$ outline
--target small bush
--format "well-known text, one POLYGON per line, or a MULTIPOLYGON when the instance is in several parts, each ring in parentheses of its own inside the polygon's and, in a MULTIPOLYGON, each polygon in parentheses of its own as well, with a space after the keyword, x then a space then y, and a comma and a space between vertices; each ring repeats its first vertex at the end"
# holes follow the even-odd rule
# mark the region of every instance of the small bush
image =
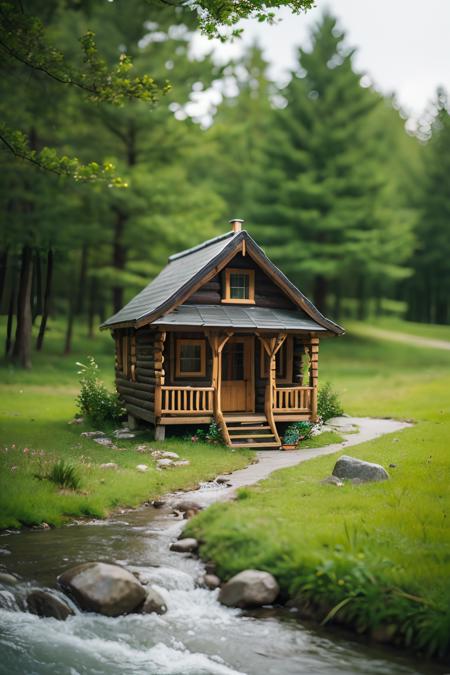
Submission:
POLYGON ((47 477, 52 482, 60 486, 61 487, 76 490, 80 488, 81 482, 80 478, 74 465, 71 464, 62 459, 53 465, 47 477))
POLYGON ((187 440, 191 440, 195 442, 199 441, 218 445, 219 444, 224 444, 222 433, 217 423, 214 420, 209 426, 207 431, 198 428, 193 436, 188 435, 187 440))
POLYGON ((312 434, 313 424, 307 421, 301 421, 299 422, 295 422, 289 425, 286 430, 284 434, 283 439, 284 444, 289 445, 296 445, 302 440, 306 440, 310 438, 312 434))
POLYGON ((325 422, 329 419, 342 415, 344 411, 338 395, 332 388, 331 383, 327 382, 324 386, 319 389, 318 398, 318 414, 325 422))
POLYGON ((76 363, 81 368, 79 372, 81 388, 80 393, 77 398, 77 405, 80 413, 90 420, 93 424, 100 424, 105 422, 114 423, 118 423, 125 412, 116 393, 109 392, 101 381, 98 376, 98 366, 94 358, 90 356, 88 359, 88 365, 76 363))

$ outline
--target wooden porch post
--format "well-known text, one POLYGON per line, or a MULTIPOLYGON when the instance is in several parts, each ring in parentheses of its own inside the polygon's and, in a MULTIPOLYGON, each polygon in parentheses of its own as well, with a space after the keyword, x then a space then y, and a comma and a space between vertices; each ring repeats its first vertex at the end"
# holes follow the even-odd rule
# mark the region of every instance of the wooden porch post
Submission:
POLYGON ((317 420, 318 389, 318 368, 319 346, 319 337, 312 337, 310 341, 310 386, 314 388, 311 393, 311 420, 316 423, 317 420))
POLYGON ((283 344, 288 334, 280 334, 276 337, 267 339, 259 335, 258 336, 269 358, 268 383, 266 387, 265 402, 265 413, 273 434, 278 444, 281 444, 281 442, 275 422, 273 412, 274 392, 276 385, 276 355, 283 344))
POLYGON ((155 438, 162 440, 164 439, 164 427, 158 424, 161 416, 161 410, 162 396, 161 387, 165 384, 164 357, 164 344, 166 337, 166 332, 162 331, 155 334, 154 349, 155 386, 155 401, 154 405, 155 423, 155 438))
POLYGON ((221 406, 221 378, 222 352, 225 345, 233 334, 231 330, 226 336, 221 336, 217 334, 208 333, 208 337, 212 351, 213 358, 212 369, 212 385, 214 388, 214 415, 221 429, 225 441, 228 446, 231 446, 231 442, 222 411, 221 406))

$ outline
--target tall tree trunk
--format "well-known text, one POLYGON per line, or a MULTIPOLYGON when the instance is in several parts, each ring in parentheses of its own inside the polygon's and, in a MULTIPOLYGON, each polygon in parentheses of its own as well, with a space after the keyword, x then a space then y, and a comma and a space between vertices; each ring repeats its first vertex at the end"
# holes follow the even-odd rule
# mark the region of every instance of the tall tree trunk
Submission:
POLYGON ((67 324, 64 351, 64 355, 71 354, 72 348, 73 326, 75 313, 75 300, 72 298, 70 298, 69 303, 67 324))
POLYGON ((358 320, 363 321, 367 318, 367 286, 366 279, 364 275, 360 275, 358 280, 357 295, 358 302, 357 303, 357 316, 358 320))
POLYGON ((94 323, 97 305, 97 280, 95 277, 91 277, 90 283, 90 287, 88 309, 88 338, 94 338, 95 334, 94 329, 94 323))
POLYGON ((76 304, 75 311, 77 315, 82 314, 84 309, 86 293, 87 272, 88 268, 88 253, 89 255, 88 243, 84 242, 81 250, 80 265, 79 280, 76 304))
POLYGON ((5 287, 7 267, 8 265, 8 259, 9 251, 7 246, 0 253, 0 313, 2 308, 2 304, 5 287))
POLYGON ((44 338, 49 314, 50 306, 53 272, 53 252, 50 248, 47 253, 47 265, 45 286, 43 303, 42 316, 36 346, 37 351, 41 351, 43 346, 44 338))
MULTIPOLYGON (((117 208, 115 210, 116 215, 113 238, 113 249, 112 264, 115 269, 122 272, 125 268, 126 260, 126 249, 124 243, 124 239, 125 227, 127 219, 127 215, 117 208)), ((123 306, 123 288, 121 284, 118 284, 112 287, 112 295, 113 309, 114 313, 118 312, 123 306)))
POLYGON ((16 270, 14 265, 12 272, 11 279, 10 297, 9 300, 7 321, 6 330, 5 355, 7 359, 11 358, 13 342, 12 341, 12 334, 14 317, 16 300, 16 270))
POLYGON ((342 293, 341 284, 339 280, 337 280, 334 285, 334 309, 333 313, 336 320, 339 320, 341 316, 342 306, 342 293))
POLYGON ((328 292, 328 286, 327 279, 321 275, 316 275, 314 282, 313 296, 315 305, 322 313, 326 313, 326 304, 328 292))
POLYGON ((36 248, 34 259, 35 261, 33 278, 32 299, 32 322, 34 326, 37 316, 42 314, 42 268, 40 252, 36 248))
POLYGON ((31 368, 31 333, 32 327, 31 304, 32 270, 33 272, 33 253, 32 249, 29 245, 25 245, 22 250, 20 278, 17 306, 17 323, 14 347, 13 350, 13 359, 22 367, 27 369, 31 368))

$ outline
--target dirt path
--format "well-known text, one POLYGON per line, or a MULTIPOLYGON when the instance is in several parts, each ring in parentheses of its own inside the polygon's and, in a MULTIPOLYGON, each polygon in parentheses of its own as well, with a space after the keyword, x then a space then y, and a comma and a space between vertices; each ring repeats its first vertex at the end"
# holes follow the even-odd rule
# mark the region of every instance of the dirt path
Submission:
POLYGON ((339 432, 346 439, 342 442, 333 444, 324 447, 284 452, 278 450, 274 451, 257 451, 257 463, 235 472, 228 477, 232 486, 225 488, 221 487, 208 489, 202 489, 185 494, 185 498, 191 498, 202 506, 206 506, 216 501, 232 498, 237 488, 253 484, 268 477, 273 472, 279 469, 291 467, 308 460, 347 449, 386 434, 396 432, 411 426, 409 423, 388 419, 356 418, 346 418, 347 423, 357 425, 360 430, 356 433, 347 434, 339 432))
POLYGON ((414 346, 445 350, 450 350, 450 341, 443 340, 413 335, 400 332, 383 329, 371 326, 365 326, 352 331, 359 335, 365 336, 407 344, 414 346))

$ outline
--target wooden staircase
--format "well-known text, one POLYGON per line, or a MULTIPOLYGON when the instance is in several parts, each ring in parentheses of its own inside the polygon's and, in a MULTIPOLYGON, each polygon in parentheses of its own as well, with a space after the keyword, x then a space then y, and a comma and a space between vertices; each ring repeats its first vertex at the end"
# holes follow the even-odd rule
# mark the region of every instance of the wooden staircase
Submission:
POLYGON ((224 413, 224 421, 230 440, 230 447, 243 448, 249 448, 274 449, 280 447, 280 442, 276 428, 272 428, 265 414, 261 413, 224 413))

